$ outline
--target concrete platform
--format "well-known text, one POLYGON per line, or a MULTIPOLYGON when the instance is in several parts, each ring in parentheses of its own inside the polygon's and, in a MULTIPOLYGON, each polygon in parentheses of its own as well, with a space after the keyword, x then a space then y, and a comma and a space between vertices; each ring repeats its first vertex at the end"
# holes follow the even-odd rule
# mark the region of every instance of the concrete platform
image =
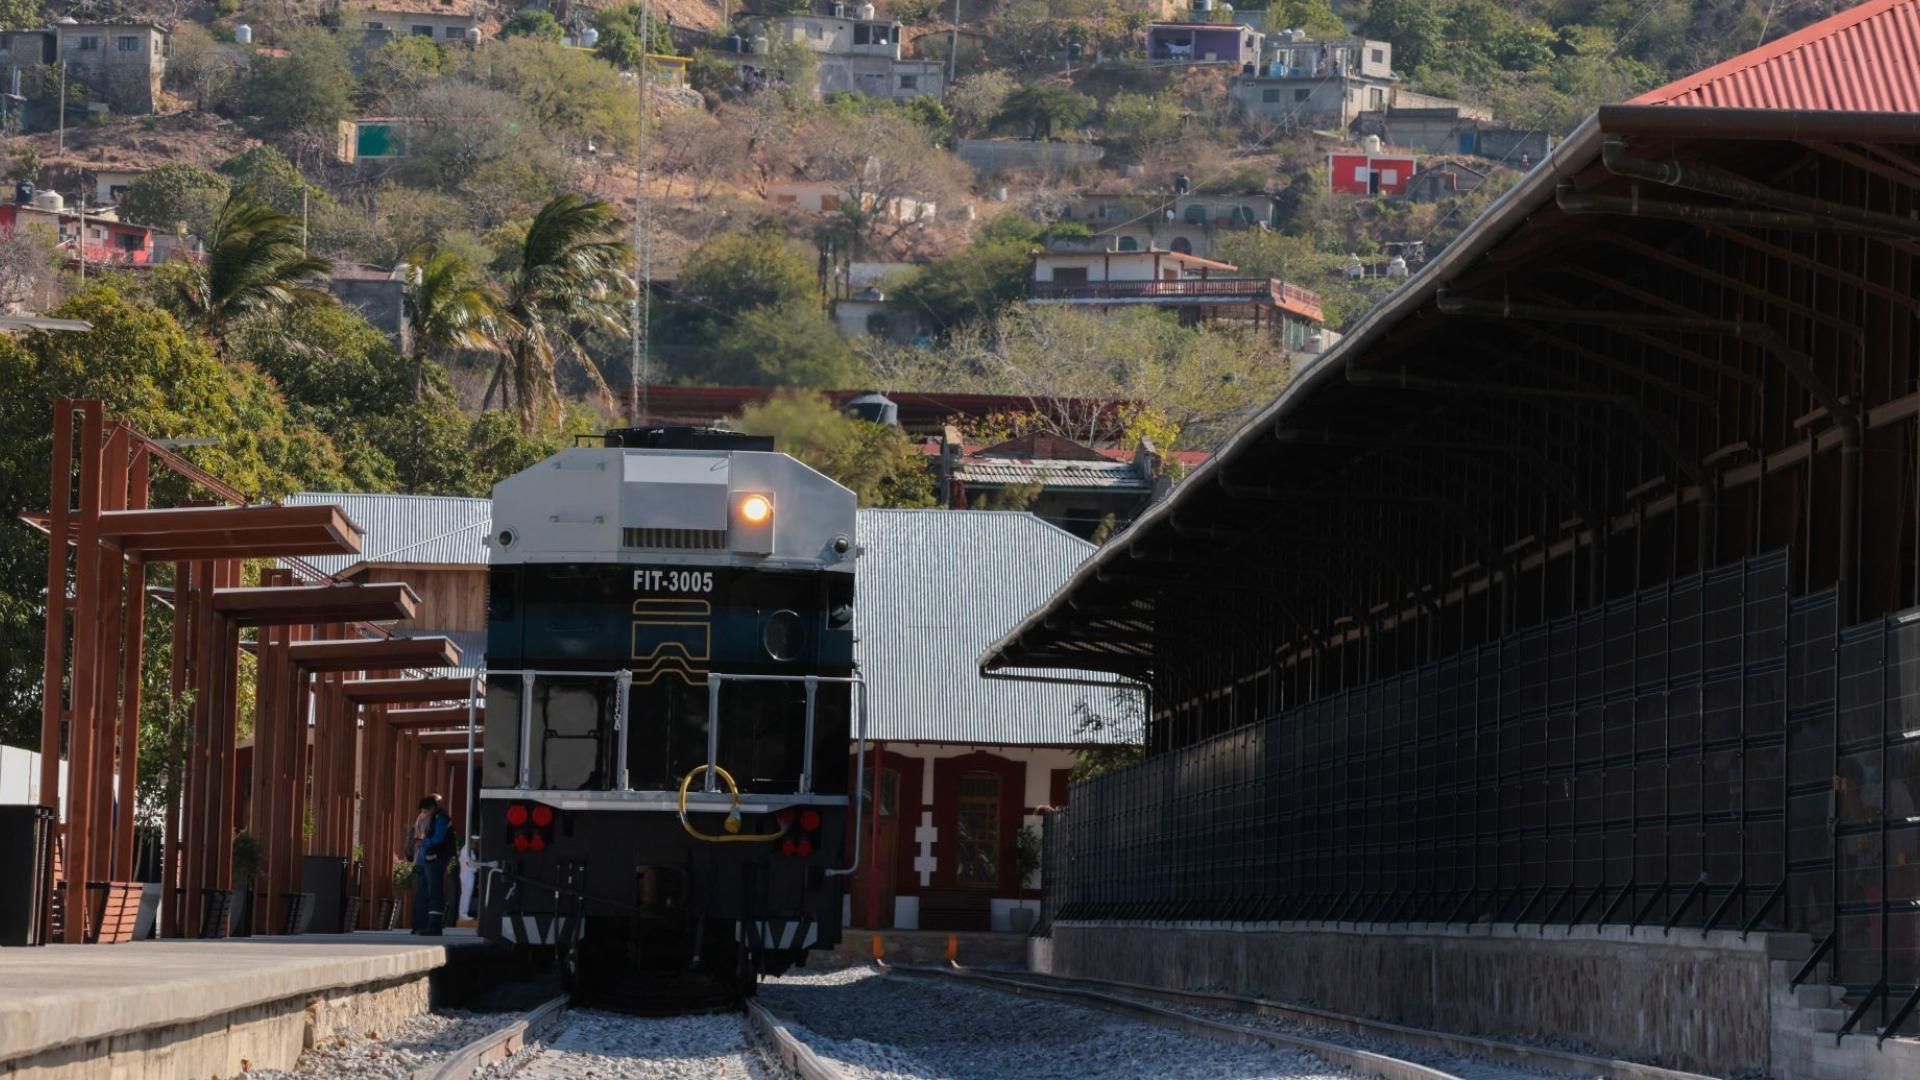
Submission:
POLYGON ((247 1068, 290 1067, 303 1047, 345 1030, 377 1030, 428 1008, 428 975, 447 964, 451 953, 483 945, 471 931, 449 930, 443 939, 427 939, 400 932, 243 938, 213 941, 151 941, 114 945, 0 949, 0 1076, 51 1080, 95 1076, 188 1077, 233 1076, 247 1068))

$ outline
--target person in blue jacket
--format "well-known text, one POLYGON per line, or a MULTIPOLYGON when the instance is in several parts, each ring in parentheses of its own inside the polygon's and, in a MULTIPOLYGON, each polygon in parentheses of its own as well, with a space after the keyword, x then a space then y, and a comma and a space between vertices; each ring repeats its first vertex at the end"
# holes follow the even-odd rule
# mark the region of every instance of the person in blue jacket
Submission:
POLYGON ((415 884, 413 933, 428 936, 441 936, 444 920, 444 901, 448 859, 452 853, 451 822, 437 794, 429 794, 421 800, 415 827, 415 884))

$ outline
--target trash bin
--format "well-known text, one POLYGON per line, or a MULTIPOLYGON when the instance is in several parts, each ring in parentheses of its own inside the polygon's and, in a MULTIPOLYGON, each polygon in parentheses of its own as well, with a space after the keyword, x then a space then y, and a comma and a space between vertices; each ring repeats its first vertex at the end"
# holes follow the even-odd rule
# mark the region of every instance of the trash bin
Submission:
POLYGON ((46 945, 40 934, 46 901, 46 885, 51 859, 54 810, 35 804, 0 805, 0 946, 46 945))

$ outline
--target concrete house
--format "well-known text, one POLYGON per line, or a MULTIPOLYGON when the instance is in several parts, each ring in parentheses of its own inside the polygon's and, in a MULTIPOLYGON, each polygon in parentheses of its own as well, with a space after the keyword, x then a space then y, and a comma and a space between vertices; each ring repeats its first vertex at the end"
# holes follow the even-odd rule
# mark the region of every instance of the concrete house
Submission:
POLYGON ((443 43, 462 43, 470 40, 469 32, 481 29, 477 0, 346 0, 341 6, 342 22, 348 26, 356 26, 380 44, 397 37, 411 35, 428 37, 443 43))
POLYGON ((1068 201, 1061 208, 1061 219, 1085 223, 1095 236, 1111 237, 1117 251, 1130 252, 1154 248, 1211 258, 1222 235, 1240 231, 1273 227, 1278 222, 1275 198, 1267 192, 1244 193, 1167 195, 1129 193, 1084 195, 1068 201))
POLYGON ((1382 111, 1363 112, 1353 121, 1352 130, 1358 136, 1376 135, 1389 146, 1441 154, 1470 154, 1519 164, 1523 155, 1531 162, 1543 159, 1552 147, 1552 137, 1541 130, 1523 131, 1496 123, 1488 110, 1454 103, 1438 107, 1412 107, 1406 104, 1413 96, 1403 92, 1395 95, 1395 104, 1382 111))
POLYGON ((1228 63, 1237 67, 1260 60, 1265 35, 1246 26, 1233 23, 1189 22, 1150 23, 1145 30, 1146 56, 1151 63, 1228 63))
POLYGON ((1121 251, 1105 236, 1087 241, 1054 241, 1034 256, 1029 303, 1071 305, 1098 308, 1145 306, 1175 311, 1184 325, 1223 319, 1250 321, 1256 329, 1269 331, 1289 351, 1306 351, 1324 319, 1318 294, 1275 278, 1238 276, 1238 266, 1179 252, 1159 250, 1121 251))
MULTIPOLYGON (((153 24, 85 23, 66 21, 45 29, 0 32, 0 64, 23 70, 66 62, 67 78, 87 86, 90 102, 103 104, 114 113, 125 115, 151 115, 155 110, 166 68, 169 32, 153 24)), ((69 124, 80 119, 69 115, 69 124)))
MULTIPOLYGON (((872 5, 864 5, 850 18, 845 5, 836 2, 827 14, 807 13, 748 17, 742 21, 742 36, 757 52, 764 40, 767 46, 788 43, 801 45, 816 53, 817 91, 820 95, 847 92, 900 101, 923 96, 939 98, 943 91, 943 67, 939 61, 909 58, 904 55, 901 23, 872 17, 872 5)), ((750 65, 752 53, 739 58, 750 65)))

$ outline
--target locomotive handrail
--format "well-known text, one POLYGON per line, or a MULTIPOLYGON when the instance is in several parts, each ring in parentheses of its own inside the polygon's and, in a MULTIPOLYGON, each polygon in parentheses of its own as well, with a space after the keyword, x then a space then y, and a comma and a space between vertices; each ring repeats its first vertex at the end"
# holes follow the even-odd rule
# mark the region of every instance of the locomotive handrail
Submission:
POLYGON ((709 694, 708 767, 704 789, 709 793, 718 793, 715 788, 719 740, 719 695, 722 682, 801 682, 805 685, 806 699, 803 760, 799 794, 812 794, 815 706, 818 686, 823 683, 856 686, 858 720, 855 780, 848 800, 854 804, 855 816, 852 861, 847 867, 827 869, 826 876, 849 876, 857 870, 861 855, 861 838, 864 807, 860 800, 864 776, 868 688, 864 677, 858 674, 846 676, 708 673, 709 694))

